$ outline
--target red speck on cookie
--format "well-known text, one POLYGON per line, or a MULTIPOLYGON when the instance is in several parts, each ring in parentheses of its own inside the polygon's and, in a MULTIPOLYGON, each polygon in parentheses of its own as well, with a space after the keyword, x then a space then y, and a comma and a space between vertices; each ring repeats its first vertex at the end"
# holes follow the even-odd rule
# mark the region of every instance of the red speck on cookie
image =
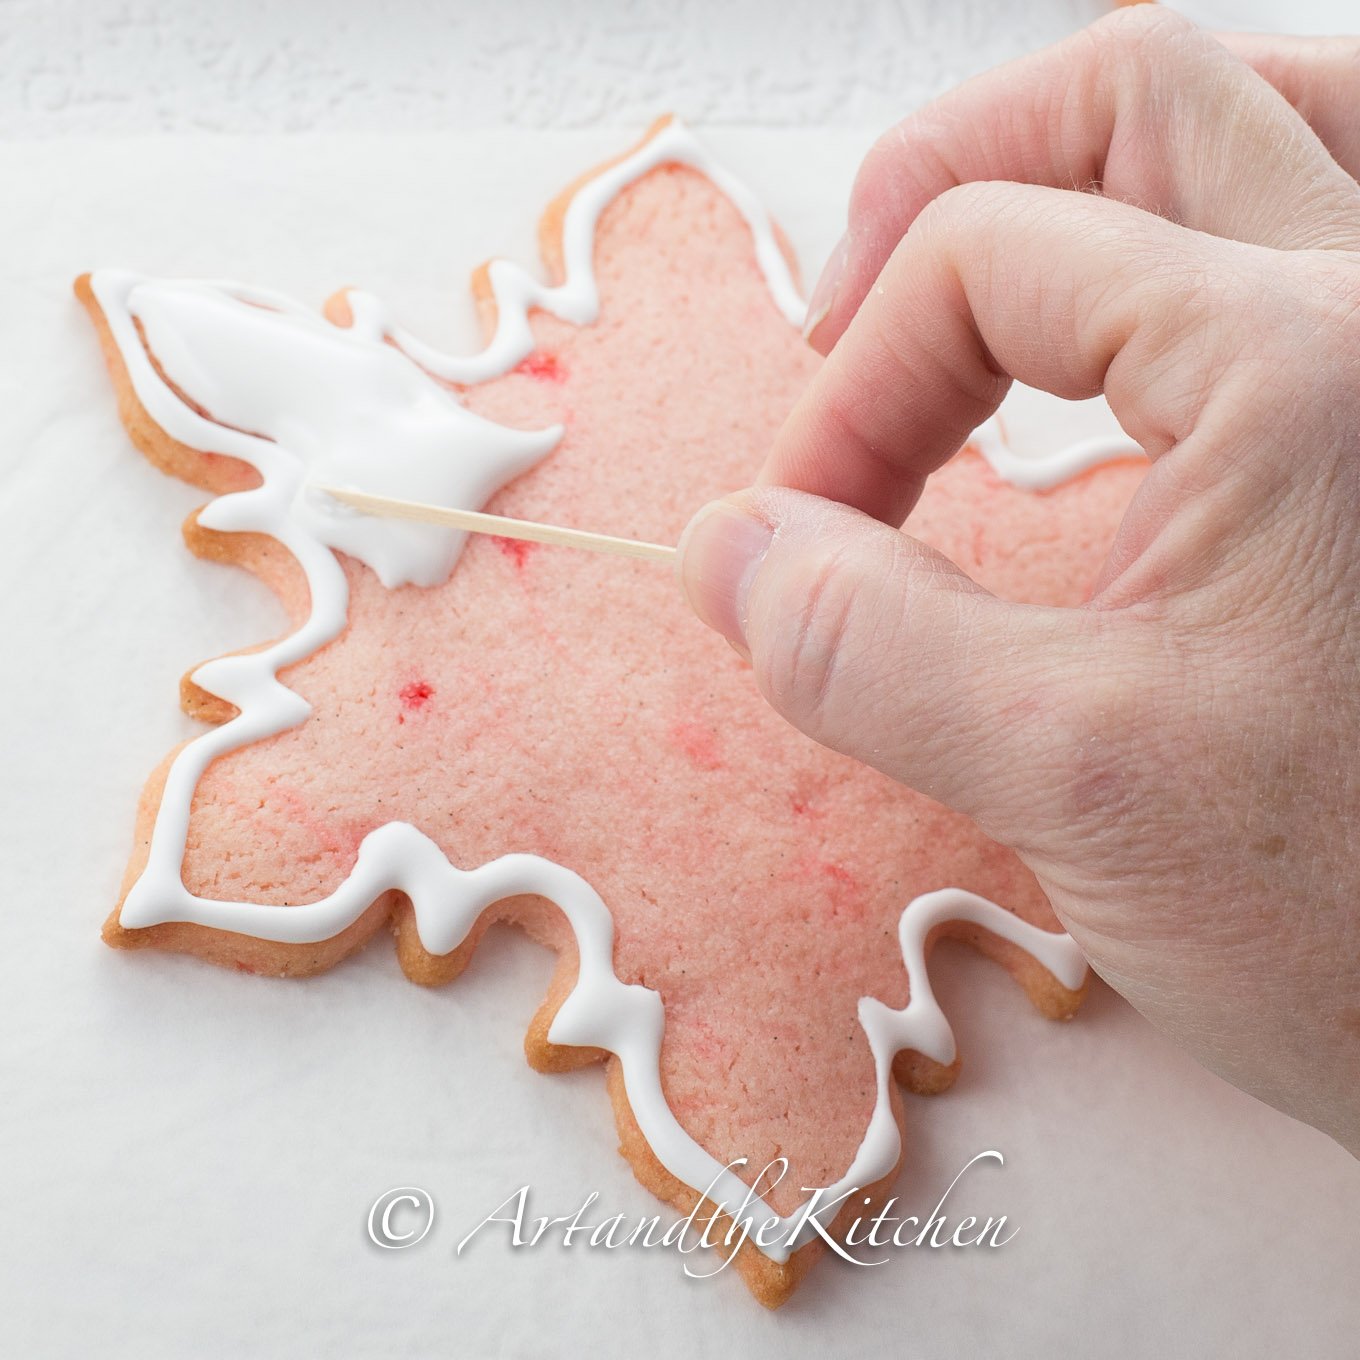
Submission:
POLYGON ((558 358, 553 353, 537 351, 531 354, 516 367, 516 371, 541 381, 559 383, 565 380, 566 373, 558 358))
POLYGON ((722 766, 716 735, 710 727, 700 722, 682 720, 672 726, 667 735, 672 746, 686 756, 695 767, 702 770, 716 770, 722 766))
POLYGON ((433 687, 426 681, 422 679, 407 684, 399 690, 398 696, 404 708, 408 711, 419 711, 432 698, 435 692, 433 687))
POLYGON ((830 862, 823 862, 820 866, 821 872, 838 884, 846 888, 854 890, 858 889, 858 882, 854 875, 842 865, 830 862))
POLYGON ((500 536, 491 536, 492 541, 506 557, 510 559, 518 569, 522 569, 525 565, 529 556, 537 545, 527 540, 513 539, 500 536))
POLYGON ((804 880, 810 883, 820 883, 827 896, 827 903, 833 916, 852 920, 862 917, 866 906, 864 886, 856 875, 843 864, 823 859, 815 855, 808 855, 799 862, 798 869, 804 880))

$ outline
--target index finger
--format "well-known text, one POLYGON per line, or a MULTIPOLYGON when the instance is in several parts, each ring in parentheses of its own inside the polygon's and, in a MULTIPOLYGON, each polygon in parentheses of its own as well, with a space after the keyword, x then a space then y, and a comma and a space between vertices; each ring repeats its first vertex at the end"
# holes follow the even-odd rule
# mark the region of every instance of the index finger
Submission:
POLYGON ((1004 183, 963 185, 937 198, 903 239, 841 339, 789 415, 760 476, 761 483, 787 486, 846 503, 892 525, 902 523, 927 479, 998 405, 1012 377, 1062 397, 1082 399, 1103 390, 1123 428, 1154 459, 1188 438, 1225 383, 1225 368, 1251 362, 1241 346, 1218 322, 1250 300, 1260 319, 1271 302, 1261 281, 1263 250, 1228 246, 1127 205, 1044 187, 1004 183))

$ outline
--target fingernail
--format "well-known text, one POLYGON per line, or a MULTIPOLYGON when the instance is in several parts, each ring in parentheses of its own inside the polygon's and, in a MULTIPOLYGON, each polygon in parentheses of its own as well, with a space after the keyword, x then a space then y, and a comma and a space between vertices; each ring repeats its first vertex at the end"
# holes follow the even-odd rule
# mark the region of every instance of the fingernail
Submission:
POLYGON ((844 234, 832 251, 809 301, 807 315, 802 334, 804 338, 813 348, 817 348, 817 332, 832 310, 848 260, 848 239, 844 234))
POLYGON ((744 656, 749 657, 746 644, 747 602, 751 584, 773 538, 772 526, 725 501, 716 501, 701 509, 686 529, 679 543, 679 577, 688 601, 699 618, 726 638, 744 656))

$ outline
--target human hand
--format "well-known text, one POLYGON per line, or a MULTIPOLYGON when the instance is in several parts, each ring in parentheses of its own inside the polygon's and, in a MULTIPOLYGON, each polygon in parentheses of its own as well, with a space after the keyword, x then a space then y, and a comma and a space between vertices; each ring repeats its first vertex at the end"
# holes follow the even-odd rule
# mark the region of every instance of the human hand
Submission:
POLYGON ((1228 1079, 1360 1152, 1360 190, 1352 176, 1360 163, 1360 44, 1237 42, 1240 57, 1170 13, 1140 6, 958 89, 884 135, 864 162, 852 196, 849 229, 813 299, 810 338, 829 358, 780 433, 757 487, 701 510, 682 540, 680 575, 695 611, 750 657, 761 692, 795 726, 965 813, 1027 863, 1098 972, 1164 1031, 1228 1079), (1075 611, 998 601, 941 556, 897 530, 930 475, 1000 403, 1012 377, 1070 399, 1104 392, 1122 425, 1154 462, 1123 522, 1090 604, 1075 611))

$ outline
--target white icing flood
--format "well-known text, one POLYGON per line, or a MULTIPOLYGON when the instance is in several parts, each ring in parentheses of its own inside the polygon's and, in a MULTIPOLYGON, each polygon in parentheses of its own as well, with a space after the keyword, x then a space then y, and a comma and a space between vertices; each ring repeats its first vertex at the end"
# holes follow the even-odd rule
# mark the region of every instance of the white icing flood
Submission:
MULTIPOLYGON (((580 326, 594 321, 600 306, 591 257, 598 216, 619 191, 659 164, 677 163, 704 173, 744 216, 773 301, 793 326, 805 310, 767 215, 751 192, 714 164, 682 125, 673 122, 576 191, 563 219, 564 280, 550 287, 503 260, 490 266, 499 324, 485 351, 467 358, 444 355, 390 324, 376 298, 352 292, 353 328, 337 327, 285 297, 234 284, 156 281, 117 271, 96 272, 91 283, 142 405, 166 433, 194 449, 230 455, 258 469, 262 485, 211 500, 198 519, 213 530, 267 533, 294 554, 310 586, 310 613, 298 631, 260 651, 212 660, 193 672, 194 683, 236 706, 240 715, 187 743, 171 763, 143 871, 125 899, 119 919, 129 930, 177 920, 281 942, 319 942, 339 934, 388 889, 410 897, 424 948, 441 955, 459 946, 484 908, 506 897, 534 893, 558 905, 573 930, 580 961, 578 981, 549 1028, 552 1043, 602 1047, 618 1056, 633 1116, 660 1162, 683 1183, 765 1218, 775 1213, 685 1132, 666 1103, 658 1065, 665 1015, 657 992, 621 981, 613 971, 614 920, 598 894, 574 871, 536 856, 511 854, 466 872, 451 865, 435 843, 408 823, 390 823, 365 837, 350 875, 329 898, 287 907, 201 898, 185 888, 182 869, 193 792, 212 760, 306 721, 310 706, 276 676, 339 635, 347 622, 348 586, 334 548, 365 561, 386 585, 438 583, 452 570, 464 537, 454 531, 357 515, 306 488, 321 478, 388 495, 478 510, 498 487, 545 456, 561 437, 560 428, 522 433, 473 416, 437 381, 478 382, 509 370, 533 349, 528 311, 538 307, 580 326), (137 330, 139 323, 169 382, 159 375, 137 330), (208 420, 177 395, 176 388, 216 418, 208 420)), ((1022 948, 1073 990, 1085 979, 1085 963, 1070 937, 1030 926, 992 902, 954 888, 915 898, 902 914, 899 935, 911 1000, 900 1012, 864 997, 858 1013, 877 1066, 877 1104, 852 1166, 821 1202, 883 1178, 897 1162, 901 1145, 890 1099, 893 1056, 907 1047, 945 1064, 955 1056, 953 1034, 931 991, 923 955, 930 930, 949 921, 971 921, 1022 948)), ((1052 483, 1098 460, 1087 442, 1079 457, 1067 451, 1023 473, 1022 483, 1052 483)), ((1004 477, 1017 456, 984 429, 982 446, 1004 477)), ((807 1226, 798 1242, 779 1239, 759 1248, 780 1261, 814 1232, 807 1226)), ((1104 457, 1124 456, 1130 446, 1107 440, 1104 457)))
MULTIPOLYGON (((202 283, 129 280, 124 289, 125 309, 141 323, 149 348, 176 385, 218 422, 264 436, 273 443, 283 465, 274 476, 291 484, 290 516, 302 533, 367 562, 385 586, 439 584, 449 575, 466 535, 433 525, 401 526, 373 516, 347 511, 328 495, 308 489, 308 482, 360 486, 379 494, 455 507, 484 504, 502 485, 540 460, 561 438, 560 426, 533 434, 509 429, 474 415, 397 350, 338 327, 282 298, 202 283)), ((217 509, 210 527, 232 528, 217 509)), ((112 287, 110 277, 101 275, 102 299, 112 287)))

